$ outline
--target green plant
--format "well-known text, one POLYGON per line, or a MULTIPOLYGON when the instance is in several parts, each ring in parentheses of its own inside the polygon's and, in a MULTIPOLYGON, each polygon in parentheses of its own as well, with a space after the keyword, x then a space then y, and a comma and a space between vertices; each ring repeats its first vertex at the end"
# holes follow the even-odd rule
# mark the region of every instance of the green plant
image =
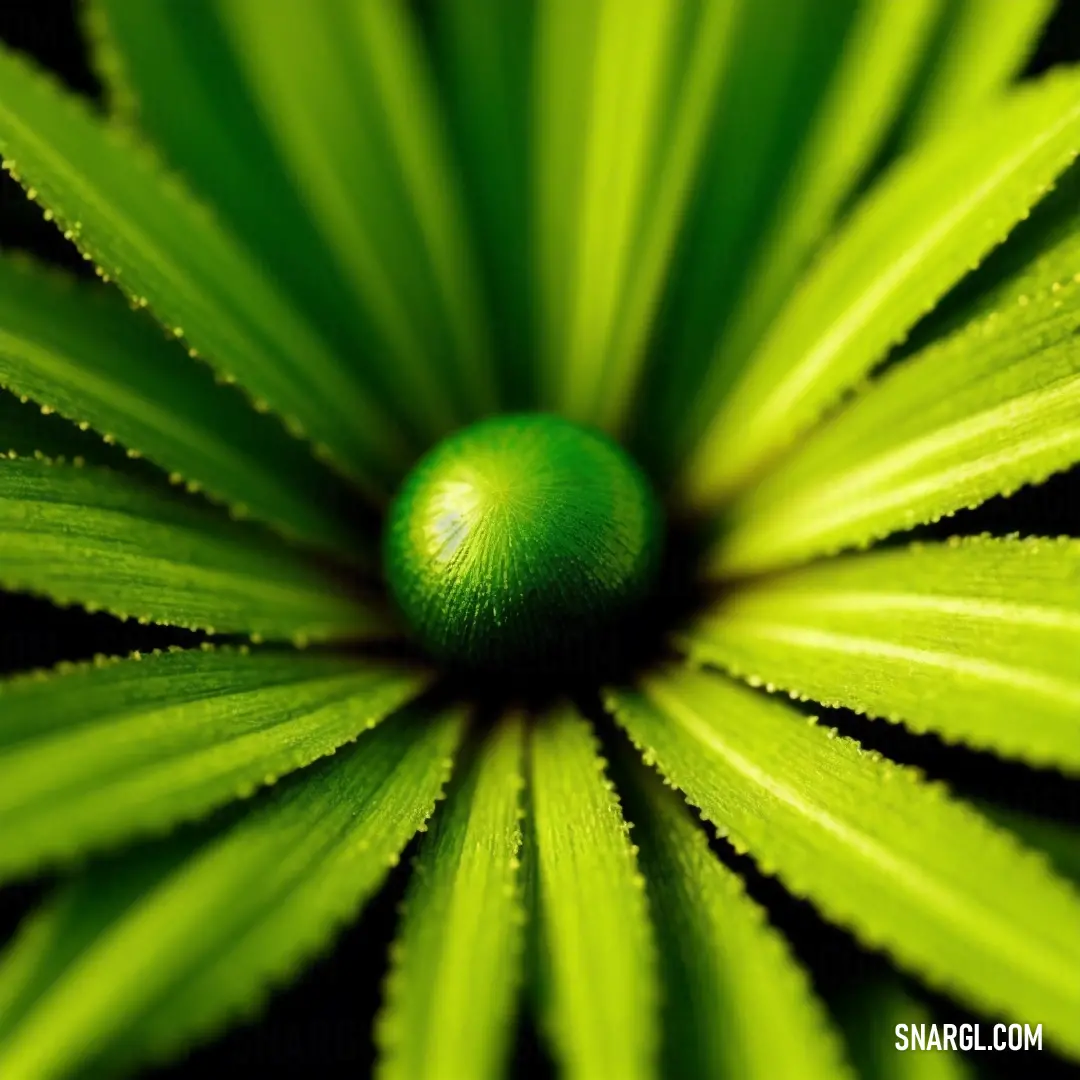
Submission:
MULTIPOLYGON (((69 875, 0 955, 0 1078, 11 1080, 124 1070, 173 1055, 250 1011, 332 940, 423 830, 378 1029, 385 1077, 484 1077, 502 1072, 521 996, 536 1008, 556 1061, 574 1078, 848 1076, 842 1044, 792 953, 655 769, 741 854, 902 969, 985 1016, 1041 1025, 1058 1054, 1080 1058, 1080 920, 1074 835, 970 804, 806 716, 777 689, 1074 777, 1080 767, 1080 539, 976 538, 852 551, 1045 478, 1080 459, 1080 214, 1073 160, 1080 149, 1080 73, 1067 69, 1011 86, 1050 4, 923 0, 701 2, 460 0, 408 8, 388 0, 96 0, 87 10, 111 104, 105 120, 10 51, 0 52, 0 149, 7 169, 113 287, 92 288, 8 254, 0 268, 0 422, 0 583, 66 604, 202 632, 204 644, 13 677, 0 688, 0 875, 11 881, 62 867, 69 875), (471 713, 488 676, 444 680, 395 619, 379 588, 379 514, 422 450, 490 413, 547 410, 616 435, 647 468, 671 516, 711 523, 695 571, 701 609, 669 628, 678 655, 544 707, 471 713), (619 793, 606 777, 596 732, 605 739, 619 793)), ((624 464, 618 478, 589 488, 598 500, 625 483, 638 510, 650 496, 624 464)), ((470 661, 483 657, 421 624, 428 640, 470 661)))

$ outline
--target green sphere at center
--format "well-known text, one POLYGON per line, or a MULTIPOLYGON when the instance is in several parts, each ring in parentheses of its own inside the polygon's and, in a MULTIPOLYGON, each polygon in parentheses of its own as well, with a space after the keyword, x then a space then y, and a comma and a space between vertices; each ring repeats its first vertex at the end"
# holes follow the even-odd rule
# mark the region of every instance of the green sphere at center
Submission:
POLYGON ((608 639, 647 593, 657 569, 663 532, 660 508, 645 475, 618 445, 599 433, 549 414, 512 414, 485 420, 452 435, 428 452, 411 471, 391 505, 384 537, 384 563, 391 593, 419 642, 438 659, 474 668, 539 670, 589 665, 607 653, 608 639))

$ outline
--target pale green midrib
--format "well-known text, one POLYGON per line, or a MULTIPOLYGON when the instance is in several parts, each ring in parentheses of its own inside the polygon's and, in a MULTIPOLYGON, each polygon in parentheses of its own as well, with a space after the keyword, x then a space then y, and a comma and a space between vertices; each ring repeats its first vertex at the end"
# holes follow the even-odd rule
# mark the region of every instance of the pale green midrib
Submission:
MULTIPOLYGON (((855 657, 865 657, 909 662, 917 666, 931 667, 1036 694, 1059 704, 1074 705, 1080 709, 1080 681, 1072 682, 995 661, 981 660, 960 654, 902 645, 875 638, 863 637, 751 618, 736 618, 740 635, 749 635, 789 645, 842 653, 855 657)), ((708 638, 690 634, 688 640, 707 642, 708 638)))
POLYGON ((930 252, 990 195, 1016 173, 1049 142, 1074 121, 1080 106, 1075 106, 1066 112, 1034 141, 1006 160, 948 212, 878 278, 794 367, 784 376, 756 410, 752 422, 753 427, 763 429, 770 427, 778 411, 782 412, 802 392, 823 366, 849 342, 892 291, 915 270, 930 252))
MULTIPOLYGON (((779 589, 771 591, 761 598, 770 606, 789 603, 793 609, 854 612, 873 615, 881 610, 920 612, 1035 626, 1080 633, 1080 611, 1008 600, 991 600, 975 596, 939 595, 914 592, 880 592, 873 590, 831 589, 826 581, 819 589, 779 589)), ((725 614, 737 620, 756 618, 754 608, 758 598, 750 597, 744 607, 736 601, 725 609, 725 614)))
POLYGON ((653 683, 647 692, 698 741, 703 743, 723 758, 745 778, 832 836, 844 846, 892 879, 898 892, 912 894, 916 900, 927 902, 947 922, 954 923, 958 939, 970 938, 973 928, 984 941, 995 946, 987 950, 991 955, 1005 951, 1016 966, 1034 976, 1035 982, 1060 987, 1080 1005, 1080 986, 1061 980, 1062 959, 1033 939, 1028 926, 1025 933, 964 895, 939 884, 916 864, 893 854, 877 842, 805 800, 798 792, 774 778, 725 743, 715 731, 674 695, 659 689, 653 683))

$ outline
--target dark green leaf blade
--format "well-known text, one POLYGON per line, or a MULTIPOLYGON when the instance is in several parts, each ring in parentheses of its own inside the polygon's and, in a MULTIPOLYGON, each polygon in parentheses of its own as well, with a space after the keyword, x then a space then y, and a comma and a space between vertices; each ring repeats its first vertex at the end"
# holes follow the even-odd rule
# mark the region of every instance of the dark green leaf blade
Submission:
POLYGON ((531 739, 531 802, 533 838, 540 941, 540 988, 543 1019, 556 1055, 570 1080, 588 1080, 604 1074, 634 1080, 654 1077, 657 1046, 657 995, 654 949, 642 880, 624 819, 589 725, 568 707, 556 707, 536 723, 531 739))
POLYGON ((793 894, 811 899, 827 918, 851 929, 863 942, 881 950, 934 986, 984 1011, 1026 1022, 1042 1021, 1048 1040, 1058 1049, 1080 1058, 1080 1035, 1074 1021, 1080 1007, 1080 896, 1013 838, 914 773, 813 724, 791 708, 723 677, 686 669, 663 672, 645 681, 643 692, 615 691, 607 695, 608 705, 642 751, 742 851, 750 852, 765 872, 776 874, 793 894))
MULTIPOLYGON (((697 416, 698 403, 707 399, 715 408, 740 366, 716 351, 718 337, 735 312, 749 266, 753 263, 816 111, 820 107, 844 41, 859 6, 859 0, 755 0, 751 3, 706 3, 695 4, 713 20, 726 8, 735 8, 722 79, 712 101, 703 150, 656 316, 634 430, 635 450, 665 478, 672 476, 711 415, 710 409, 697 416)), ((573 96, 570 104, 571 130, 580 130, 573 96)))
POLYGON ((174 177, 167 175, 144 148, 94 117, 84 103, 60 90, 53 82, 10 51, 0 49, 0 151, 4 164, 82 251, 140 307, 146 307, 173 333, 210 362, 225 379, 236 378, 261 406, 276 408, 297 434, 301 432, 374 493, 400 466, 402 451, 398 437, 341 362, 229 232, 222 228, 174 177))
POLYGON ((343 495, 303 446, 288 436, 273 420, 255 413, 234 390, 215 385, 210 372, 193 361, 144 316, 129 312, 118 297, 33 266, 26 260, 0 259, 0 384, 81 425, 85 425, 160 465, 177 483, 183 481, 230 505, 234 513, 253 515, 303 539, 350 553, 350 533, 322 507, 343 495))
POLYGON ((485 741, 423 845, 406 900, 403 923, 392 951, 393 969, 387 981, 385 1010, 378 1023, 378 1041, 383 1054, 376 1074, 386 1080, 438 1080, 449 1075, 461 1080, 495 1080, 502 1075, 512 1032, 516 991, 520 982, 523 909, 518 871, 521 840, 520 792, 523 786, 523 725, 520 717, 507 717, 485 741))
POLYGON ((0 684, 0 832, 6 839, 0 851, 0 878, 18 877, 49 863, 196 817, 331 752, 374 725, 421 691, 428 676, 420 669, 309 653, 184 650, 117 661, 105 660, 53 675, 23 676, 0 684))
POLYGON ((81 6, 94 62, 108 94, 114 121, 140 131, 215 211, 311 320, 352 375, 376 397, 381 407, 407 430, 410 439, 418 436, 408 401, 395 400, 393 371, 387 371, 386 349, 327 244, 321 238, 276 149, 223 26, 221 5, 215 0, 166 0, 148 4, 138 0, 87 0, 81 6))
POLYGON ((48 405, 43 407, 28 399, 22 400, 14 394, 0 389, 0 459, 28 458, 41 461, 81 466, 88 463, 126 472, 156 473, 153 467, 128 457, 120 446, 107 444, 96 433, 82 430, 55 413, 48 405))
POLYGON ((343 594, 340 583, 279 540, 174 493, 104 469, 85 468, 22 459, 0 461, 0 586, 43 594, 60 603, 77 603, 90 610, 213 632, 298 641, 386 636, 394 633, 392 621, 372 601, 343 594))
POLYGON ((384 368, 391 390, 424 424, 429 438, 491 410, 496 402, 487 316, 458 186, 414 16, 407 6, 388 0, 346 5, 333 0, 310 0, 301 7, 250 0, 226 0, 217 6, 218 17, 287 171, 359 303, 380 335, 384 350, 372 358, 384 368))
POLYGON ((747 584, 693 623, 679 638, 694 660, 718 664, 733 673, 816 701, 902 722, 907 726, 1039 765, 1080 772, 1080 540, 971 538, 832 560, 747 584))
POLYGON ((742 1080, 838 1080, 851 1077, 837 1036, 806 975, 780 934, 768 924, 765 912, 746 895, 741 878, 710 853, 704 830, 695 826, 684 803, 649 772, 627 785, 626 799, 633 812, 650 902, 655 914, 664 974, 664 1076, 686 1078, 738 1077, 742 1080))
POLYGON ((8 1079, 81 1075, 89 1061, 125 1065, 163 1058, 192 1041, 207 1037, 242 1010, 249 1012, 279 983, 316 952, 376 889, 413 834, 430 815, 444 783, 461 728, 460 715, 398 717, 345 752, 287 784, 234 823, 220 826, 199 844, 200 833, 94 868, 28 924, 0 961, 0 1073, 8 1079))
POLYGON ((749 482, 756 472, 811 424, 850 387, 857 383, 942 295, 995 246, 1030 209, 1074 158, 1080 143, 1080 78, 1075 71, 1056 71, 1017 91, 958 134, 947 133, 899 162, 864 201, 779 316, 693 455, 684 478, 684 494, 694 504, 712 504, 749 482))

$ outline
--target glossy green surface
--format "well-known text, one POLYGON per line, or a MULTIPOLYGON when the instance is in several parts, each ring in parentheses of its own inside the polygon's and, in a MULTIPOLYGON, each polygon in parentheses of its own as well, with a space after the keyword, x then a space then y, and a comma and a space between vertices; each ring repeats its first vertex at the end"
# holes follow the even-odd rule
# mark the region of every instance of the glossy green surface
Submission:
POLYGON ((472 667, 537 669, 553 662, 590 665, 597 659, 591 645, 598 631, 614 625, 646 592, 657 567, 662 535, 661 511, 645 476, 617 445, 598 433, 548 414, 498 416, 457 432, 430 451, 410 473, 391 507, 384 540, 385 571, 394 597, 424 647, 442 659, 472 667))

